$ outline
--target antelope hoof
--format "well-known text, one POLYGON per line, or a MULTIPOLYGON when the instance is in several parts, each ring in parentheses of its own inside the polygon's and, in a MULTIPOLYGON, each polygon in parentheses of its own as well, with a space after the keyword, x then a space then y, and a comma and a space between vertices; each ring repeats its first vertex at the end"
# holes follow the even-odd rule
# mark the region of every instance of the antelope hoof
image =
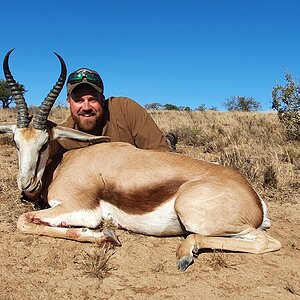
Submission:
POLYGON ((186 270, 187 269, 189 265, 191 265, 193 262, 194 261, 193 256, 185 256, 179 259, 177 257, 177 265, 178 269, 182 272, 186 270))
POLYGON ((122 245, 115 233, 111 228, 104 228, 103 231, 103 233, 106 238, 106 240, 117 246, 121 246, 122 245))

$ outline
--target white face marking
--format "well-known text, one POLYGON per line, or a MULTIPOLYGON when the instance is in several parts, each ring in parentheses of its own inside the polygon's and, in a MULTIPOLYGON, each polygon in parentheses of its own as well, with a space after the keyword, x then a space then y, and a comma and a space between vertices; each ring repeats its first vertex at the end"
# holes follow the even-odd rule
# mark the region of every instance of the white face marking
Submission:
POLYGON ((43 146, 47 143, 49 139, 49 135, 47 131, 43 131, 30 128, 16 128, 15 132, 14 137, 15 142, 18 149, 19 163, 18 186, 20 190, 28 191, 32 191, 39 185, 46 166, 46 163, 49 156, 49 147, 46 147, 42 152, 41 150, 43 146))

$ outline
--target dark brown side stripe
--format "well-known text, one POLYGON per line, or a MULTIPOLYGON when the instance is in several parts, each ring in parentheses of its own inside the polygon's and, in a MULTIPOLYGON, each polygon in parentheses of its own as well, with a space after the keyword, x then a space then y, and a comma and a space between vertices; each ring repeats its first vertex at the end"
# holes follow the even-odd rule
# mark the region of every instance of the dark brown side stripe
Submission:
POLYGON ((147 186, 141 187, 128 191, 117 188, 111 184, 105 186, 105 188, 98 192, 97 197, 99 201, 103 200, 117 207, 127 213, 134 214, 141 214, 148 213, 155 210, 158 206, 162 205, 165 201, 172 197, 178 190, 179 188, 186 180, 181 180, 175 179, 173 180, 169 180, 165 182, 161 182, 154 186, 147 186))

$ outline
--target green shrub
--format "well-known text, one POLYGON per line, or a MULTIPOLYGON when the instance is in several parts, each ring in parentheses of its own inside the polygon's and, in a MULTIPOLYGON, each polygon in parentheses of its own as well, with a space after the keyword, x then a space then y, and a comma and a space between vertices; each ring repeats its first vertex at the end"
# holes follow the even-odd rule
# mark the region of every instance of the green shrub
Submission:
POLYGON ((273 89, 272 94, 272 108, 278 112, 278 116, 280 120, 283 125, 288 139, 291 140, 300 140, 300 86, 295 81, 292 77, 290 73, 285 72, 285 78, 287 82, 285 86, 277 84, 273 89))

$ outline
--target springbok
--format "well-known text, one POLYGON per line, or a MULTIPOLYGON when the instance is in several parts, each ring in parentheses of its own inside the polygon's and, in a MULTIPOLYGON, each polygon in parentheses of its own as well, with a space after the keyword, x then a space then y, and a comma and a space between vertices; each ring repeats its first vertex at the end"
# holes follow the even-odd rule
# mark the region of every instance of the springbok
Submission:
MULTIPOLYGON (((116 142, 108 142, 66 152, 61 162, 54 172, 53 179, 48 189, 47 198, 50 208, 38 211, 33 211, 22 214, 18 220, 17 227, 24 233, 64 238, 78 241, 100 243, 107 240, 119 243, 112 230, 106 229, 102 231, 92 230, 98 227, 104 219, 109 219, 122 228, 145 235, 164 236, 187 235, 178 247, 176 255, 178 268, 183 272, 193 261, 193 257, 200 249, 207 248, 254 253, 263 253, 277 250, 281 248, 280 242, 265 233, 265 229, 271 227, 265 203, 241 174, 231 168, 188 157, 177 153, 142 150, 126 143, 116 142)), ((66 67, 62 58, 55 53, 61 64, 61 74, 55 85, 42 103, 31 124, 26 102, 9 69, 8 62, 11 51, 6 54, 3 64, 4 73, 15 100, 18 113, 17 124, 1 124, 0 130, 3 134, 12 132, 18 151, 19 162, 18 185, 20 190, 33 193, 41 189, 42 178, 47 162, 53 156, 52 141, 61 138, 68 138, 91 142, 108 141, 108 137, 93 136, 74 130, 56 126, 47 120, 50 111, 65 82, 66 76, 66 67)))

